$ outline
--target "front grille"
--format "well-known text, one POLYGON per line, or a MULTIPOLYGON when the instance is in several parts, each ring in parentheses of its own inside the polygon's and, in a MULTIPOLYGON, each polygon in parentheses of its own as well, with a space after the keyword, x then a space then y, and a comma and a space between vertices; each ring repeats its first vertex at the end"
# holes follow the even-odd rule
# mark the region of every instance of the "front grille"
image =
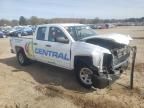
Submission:
POLYGON ((120 57, 112 55, 114 56, 111 55, 113 54, 104 54, 103 59, 103 66, 107 68, 107 69, 119 64, 123 62, 128 59, 128 58, 130 55, 130 53, 126 53, 126 54, 120 57))
POLYGON ((116 56, 114 56, 113 60, 113 64, 114 66, 120 64, 118 63, 124 62, 127 58, 128 60, 128 58, 130 55, 130 53, 128 53, 120 57, 116 56))

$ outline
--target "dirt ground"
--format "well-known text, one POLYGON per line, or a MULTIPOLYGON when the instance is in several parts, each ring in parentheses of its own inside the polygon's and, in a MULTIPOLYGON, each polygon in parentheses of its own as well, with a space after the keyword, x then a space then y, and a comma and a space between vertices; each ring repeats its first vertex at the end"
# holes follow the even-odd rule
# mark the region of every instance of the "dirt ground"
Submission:
MULTIPOLYGON (((134 39, 130 45, 136 45, 138 49, 136 60, 134 79, 134 89, 132 90, 129 89, 129 85, 130 71, 128 70, 122 74, 122 76, 113 84, 111 86, 104 89, 95 89, 93 88, 89 90, 85 89, 78 84, 76 80, 74 72, 69 71, 45 64, 37 62, 25 67, 20 66, 17 62, 15 55, 10 53, 9 38, 5 39, 0 39, 0 108, 144 108, 144 39, 134 39)), ((109 33, 113 33, 113 32, 117 33, 128 34, 134 37, 144 37, 144 27, 116 27, 116 28, 100 30, 96 30, 98 34, 109 33)))

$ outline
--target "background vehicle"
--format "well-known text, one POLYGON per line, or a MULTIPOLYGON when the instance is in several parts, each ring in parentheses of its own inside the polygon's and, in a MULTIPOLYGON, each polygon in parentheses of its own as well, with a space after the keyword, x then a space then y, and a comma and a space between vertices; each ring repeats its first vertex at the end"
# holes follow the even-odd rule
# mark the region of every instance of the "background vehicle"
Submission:
POLYGON ((4 38, 5 37, 3 32, 1 30, 0 32, 0 38, 4 38))
POLYGON ((10 36, 13 37, 26 36, 34 34, 33 33, 33 32, 32 28, 28 27, 21 27, 19 28, 13 28, 9 33, 10 36))
POLYGON ((21 32, 21 36, 24 36, 33 35, 33 31, 30 27, 26 27, 22 29, 21 32))
POLYGON ((86 25, 93 29, 97 29, 97 26, 94 24, 88 24, 86 25))
POLYGON ((132 40, 131 37, 119 34, 98 35, 89 27, 85 25, 79 24, 50 24, 46 25, 41 25, 37 27, 36 31, 34 36, 28 37, 30 36, 18 38, 20 37, 12 37, 10 40, 11 45, 12 49, 12 52, 17 54, 17 58, 19 63, 22 65, 26 65, 30 63, 30 60, 34 60, 53 65, 63 68, 71 70, 75 70, 77 78, 81 85, 88 88, 92 86, 93 85, 96 87, 100 84, 104 82, 106 86, 107 85, 109 81, 113 80, 111 76, 113 75, 120 74, 123 70, 127 69, 129 56, 130 56, 129 41, 132 40))

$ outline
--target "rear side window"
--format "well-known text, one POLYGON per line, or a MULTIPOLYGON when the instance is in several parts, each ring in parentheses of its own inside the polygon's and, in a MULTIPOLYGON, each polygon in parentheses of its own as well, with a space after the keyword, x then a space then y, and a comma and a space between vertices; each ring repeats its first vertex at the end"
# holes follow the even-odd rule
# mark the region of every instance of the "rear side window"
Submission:
POLYGON ((37 34, 36 39, 39 40, 45 40, 46 28, 47 27, 39 27, 37 31, 37 34))

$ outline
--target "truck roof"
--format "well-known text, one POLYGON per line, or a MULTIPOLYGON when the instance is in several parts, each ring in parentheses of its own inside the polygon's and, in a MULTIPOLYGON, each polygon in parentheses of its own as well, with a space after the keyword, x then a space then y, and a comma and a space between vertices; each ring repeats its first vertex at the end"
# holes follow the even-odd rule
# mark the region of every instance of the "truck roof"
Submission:
POLYGON ((48 25, 54 26, 58 26, 59 25, 64 27, 69 26, 82 26, 84 24, 74 23, 56 23, 52 24, 48 24, 38 25, 41 26, 50 26, 48 25))

